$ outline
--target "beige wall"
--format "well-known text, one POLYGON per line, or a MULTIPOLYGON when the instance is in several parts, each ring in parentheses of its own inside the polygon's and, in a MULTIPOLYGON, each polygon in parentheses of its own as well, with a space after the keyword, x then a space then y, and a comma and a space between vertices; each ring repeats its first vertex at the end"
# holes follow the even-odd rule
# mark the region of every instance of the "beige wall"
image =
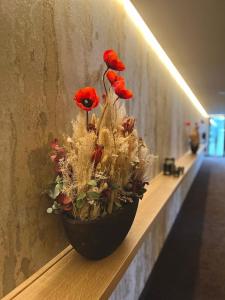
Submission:
POLYGON ((188 146, 183 125, 184 120, 190 119, 199 121, 200 117, 160 63, 127 17, 116 0, 62 0, 0 0, 0 70, 1 74, 0 91, 0 183, 1 190, 0 233, 0 296, 8 292, 39 268, 66 246, 66 242, 59 218, 46 215, 49 200, 42 193, 52 178, 51 167, 48 157, 49 143, 53 137, 60 136, 62 132, 70 133, 70 122, 76 115, 76 109, 71 99, 76 88, 88 85, 96 85, 100 91, 99 80, 103 70, 102 54, 105 49, 113 48, 119 52, 127 67, 125 75, 129 87, 133 89, 136 98, 129 105, 129 111, 136 117, 140 132, 154 153, 159 155, 158 167, 165 156, 171 155, 178 157, 187 150, 188 146))

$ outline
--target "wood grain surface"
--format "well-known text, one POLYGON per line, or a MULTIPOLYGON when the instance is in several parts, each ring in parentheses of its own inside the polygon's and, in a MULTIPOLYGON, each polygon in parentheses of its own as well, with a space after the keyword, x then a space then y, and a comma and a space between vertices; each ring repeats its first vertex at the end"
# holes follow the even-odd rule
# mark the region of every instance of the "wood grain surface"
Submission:
POLYGON ((110 295, 131 262, 145 237, 146 233, 150 230, 153 222, 157 222, 157 216, 179 186, 186 175, 195 163, 199 155, 202 155, 203 148, 200 148, 198 156, 187 153, 176 162, 177 164, 185 167, 185 171, 184 175, 178 178, 170 177, 159 174, 152 182, 139 206, 135 220, 129 233, 122 245, 110 256, 99 261, 90 261, 83 258, 74 250, 69 246, 62 252, 41 269, 6 296, 2 300, 12 300, 10 299, 22 300, 26 299, 33 300, 38 300, 43 299, 47 300, 96 299, 107 299, 110 295))

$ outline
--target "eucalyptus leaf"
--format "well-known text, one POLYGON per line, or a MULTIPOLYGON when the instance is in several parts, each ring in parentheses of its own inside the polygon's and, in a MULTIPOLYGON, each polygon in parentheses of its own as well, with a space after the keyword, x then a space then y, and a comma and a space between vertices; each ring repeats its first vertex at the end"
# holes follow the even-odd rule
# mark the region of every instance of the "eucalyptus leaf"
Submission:
POLYGON ((118 184, 111 182, 110 184, 110 188, 113 190, 119 189, 120 186, 118 184))
POLYGON ((59 194, 60 194, 60 190, 61 190, 58 185, 54 185, 56 186, 54 187, 48 191, 48 194, 50 198, 55 199, 56 199, 59 194))
POLYGON ((54 193, 52 189, 51 189, 49 190, 48 191, 48 195, 50 198, 54 199, 54 193))
POLYGON ((57 183, 61 183, 62 181, 62 177, 59 176, 59 174, 56 178, 55 182, 57 183))
POLYGON ((76 207, 79 209, 83 207, 84 203, 84 198, 78 198, 80 199, 76 199, 76 207))
POLYGON ((60 208, 60 204, 57 202, 55 200, 52 206, 53 209, 56 210, 60 208))
POLYGON ((61 190, 59 183, 58 185, 57 183, 54 189, 53 195, 53 199, 56 199, 59 194, 60 194, 61 190))
POLYGON ((84 192, 80 192, 82 193, 79 193, 76 200, 84 199, 86 197, 86 193, 84 192))
POLYGON ((91 191, 87 192, 88 199, 89 198, 90 198, 94 200, 98 200, 100 196, 100 193, 92 191, 91 191))
POLYGON ((75 204, 78 209, 82 208, 84 204, 84 200, 86 197, 86 193, 84 192, 80 192, 82 193, 79 193, 76 199, 76 203, 75 204))
POLYGON ((97 184, 96 180, 90 180, 88 183, 88 185, 96 187, 97 185, 97 184))

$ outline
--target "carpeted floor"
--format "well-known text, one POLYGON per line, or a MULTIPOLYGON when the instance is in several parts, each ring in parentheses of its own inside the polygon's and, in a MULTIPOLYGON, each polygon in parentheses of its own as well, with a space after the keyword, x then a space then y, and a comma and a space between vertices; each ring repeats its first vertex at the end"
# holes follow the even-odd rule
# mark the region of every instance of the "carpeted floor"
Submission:
POLYGON ((181 211, 164 246, 140 299, 157 300, 225 300, 225 158, 205 158, 202 166, 186 198, 181 211))

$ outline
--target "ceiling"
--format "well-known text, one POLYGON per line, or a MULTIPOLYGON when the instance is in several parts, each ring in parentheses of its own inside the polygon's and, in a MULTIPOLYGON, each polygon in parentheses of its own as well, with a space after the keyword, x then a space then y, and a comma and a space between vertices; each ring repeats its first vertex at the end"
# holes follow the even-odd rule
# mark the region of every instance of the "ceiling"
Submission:
POLYGON ((147 24, 177 68, 191 88, 203 106, 209 114, 225 113, 225 0, 133 0, 133 2, 147 24))

